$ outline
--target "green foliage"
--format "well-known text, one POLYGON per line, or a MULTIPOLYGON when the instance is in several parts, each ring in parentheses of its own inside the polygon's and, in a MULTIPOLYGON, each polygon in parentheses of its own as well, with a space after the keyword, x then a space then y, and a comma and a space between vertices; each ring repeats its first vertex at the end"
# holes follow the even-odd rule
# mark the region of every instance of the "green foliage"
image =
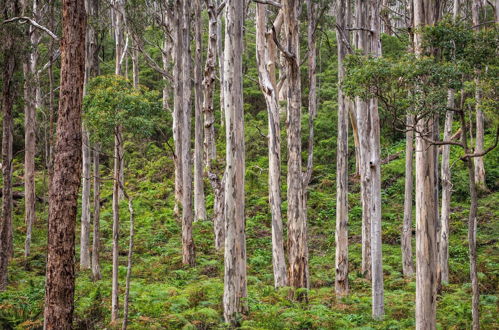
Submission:
POLYGON ((114 131, 116 127, 120 126, 124 128, 126 132, 132 133, 136 136, 147 136, 152 134, 156 123, 158 113, 160 109, 157 92, 148 90, 145 86, 140 85, 134 89, 131 82, 122 76, 116 75, 108 75, 106 76, 101 76, 91 79, 87 87, 87 93, 84 99, 84 120, 94 139, 100 142, 107 141, 114 136, 114 131))

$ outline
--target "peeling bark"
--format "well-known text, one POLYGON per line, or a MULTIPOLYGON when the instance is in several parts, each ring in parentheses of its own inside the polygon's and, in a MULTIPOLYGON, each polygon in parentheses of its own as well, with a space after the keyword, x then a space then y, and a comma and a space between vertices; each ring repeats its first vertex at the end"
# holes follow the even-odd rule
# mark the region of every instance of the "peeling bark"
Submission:
POLYGON ((280 124, 279 107, 277 102, 277 98, 274 73, 275 73, 275 65, 271 53, 274 46, 271 33, 266 27, 267 18, 266 11, 266 5, 262 4, 257 4, 256 15, 256 52, 258 68, 259 83, 267 105, 269 134, 268 138, 269 148, 269 200, 272 217, 272 258, 274 278, 274 285, 276 288, 285 286, 287 281, 286 274, 286 267, 284 251, 282 215, 281 209, 280 176, 281 147, 280 140, 280 124))

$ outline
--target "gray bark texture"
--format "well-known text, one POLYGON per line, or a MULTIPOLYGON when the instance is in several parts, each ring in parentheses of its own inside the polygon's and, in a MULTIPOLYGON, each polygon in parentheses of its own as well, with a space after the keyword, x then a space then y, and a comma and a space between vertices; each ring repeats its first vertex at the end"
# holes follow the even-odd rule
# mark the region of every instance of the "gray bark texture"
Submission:
POLYGON ((244 0, 228 0, 226 4, 226 14, 224 56, 224 77, 223 82, 224 96, 224 104, 226 119, 226 152, 225 215, 226 230, 225 245, 225 267, 223 305, 225 321, 233 325, 237 323, 238 315, 247 311, 247 306, 244 300, 247 295, 246 272, 246 247, 244 207, 245 203, 244 186, 245 161, 244 138, 244 121, 242 83, 242 67, 244 8, 244 0))

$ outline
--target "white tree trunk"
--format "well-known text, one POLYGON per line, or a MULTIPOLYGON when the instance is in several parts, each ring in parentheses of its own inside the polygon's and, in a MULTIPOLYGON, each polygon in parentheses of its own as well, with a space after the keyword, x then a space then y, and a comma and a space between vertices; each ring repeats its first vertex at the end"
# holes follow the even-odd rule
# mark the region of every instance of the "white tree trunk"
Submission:
MULTIPOLYGON (((475 92, 476 112, 476 129, 475 152, 480 153, 484 151, 484 115, 481 108, 482 108, 481 103, 482 93, 480 85, 480 72, 476 70, 475 86, 476 90, 475 92)), ((475 179, 478 190, 486 190, 485 179, 485 169, 483 157, 474 157, 474 163, 475 179)), ((475 32, 480 30, 480 21, 479 17, 481 8, 481 0, 472 0, 472 19, 475 32)))
POLYGON ((133 256, 134 238, 134 217, 133 200, 124 192, 125 197, 128 199, 128 206, 130 217, 129 242, 129 246, 127 264, 126 283, 124 299, 124 309, 122 326, 122 330, 126 330, 127 328, 128 317, 129 305, 129 296, 131 283, 132 265, 133 256))
MULTIPOLYGON (((442 145, 442 159, 441 172, 442 192, 441 223, 439 253, 439 277, 443 283, 448 283, 449 269, 448 265, 449 253, 448 249, 449 245, 449 226, 450 206, 452 187, 450 165, 450 145, 442 145)), ((443 141, 451 141, 453 121, 453 111, 447 111, 444 129, 443 141)), ((450 108, 454 108, 454 90, 450 89, 448 92, 448 101, 447 106, 450 108)))
MULTIPOLYGON (((355 108, 357 128, 359 144, 359 172, 361 180, 362 225, 362 256, 361 269, 366 279, 371 280, 372 261, 371 256, 371 216, 370 209, 372 193, 371 190, 372 186, 371 182, 369 166, 370 156, 370 148, 369 143, 370 127, 368 127, 368 112, 369 106, 367 102, 356 96, 355 101, 355 108)), ((356 26, 363 27, 367 25, 367 3, 360 0, 356 0, 356 26)), ((362 50, 366 55, 368 52, 368 46, 367 33, 361 30, 356 33, 356 48, 362 50)))
POLYGON ((244 119, 242 91, 242 69, 244 0, 228 0, 226 4, 226 11, 224 71, 223 89, 225 97, 224 104, 226 119, 226 169, 227 175, 225 185, 225 214, 226 226, 224 290, 223 301, 225 321, 235 326, 238 315, 248 310, 244 300, 247 296, 246 281, 246 247, 244 206, 245 202, 244 191, 245 160, 244 141, 244 119))
POLYGON ((92 255, 92 275, 94 281, 101 279, 100 263, 99 259, 100 249, 100 160, 99 158, 100 148, 98 144, 94 144, 93 161, 94 189, 93 202, 94 206, 93 219, 93 232, 92 255))
MULTIPOLYGON (((437 276, 436 272, 438 255, 436 240, 436 214, 435 209, 437 205, 435 198, 435 159, 434 146, 423 139, 422 135, 432 138, 434 137, 434 130, 433 118, 422 118, 416 123, 416 159, 415 163, 416 169, 416 292, 416 330, 432 330, 436 328, 436 296, 437 276)), ((414 26, 416 30, 414 37, 414 47, 416 56, 420 57, 423 51, 422 46, 422 36, 419 29, 431 21, 431 0, 429 4, 421 0, 414 0, 414 26)))
POLYGON ((195 132, 194 161, 194 211, 195 215, 194 220, 206 220, 206 214, 204 188, 203 175, 203 135, 202 92, 202 77, 201 62, 202 46, 201 5, 200 0, 194 0, 194 18, 195 40, 194 76, 195 106, 195 132))
MULTIPOLYGON (((369 103, 369 114, 370 132, 369 141, 371 153, 370 154, 369 166, 372 187, 371 190, 372 194, 370 207, 371 219, 371 245, 372 267, 372 315, 374 319, 381 319, 384 314, 384 288, 382 258, 382 235, 381 212, 381 162, 380 155, 381 151, 380 140, 380 123, 377 99, 371 99, 369 103)), ((373 56, 381 56, 380 27, 380 3, 376 0, 369 1, 368 15, 369 23, 372 32, 369 35, 369 50, 373 56)))
POLYGON ((337 296, 342 296, 347 295, 349 290, 348 275, 348 269, 349 265, 348 260, 348 122, 349 118, 348 109, 348 101, 341 88, 341 84, 345 74, 345 70, 343 62, 347 52, 345 43, 349 42, 346 27, 345 16, 347 4, 347 0, 337 0, 337 8, 336 17, 337 29, 336 34, 338 42, 338 125, 337 148, 337 184, 336 195, 337 199, 336 210, 336 223, 335 240, 336 244, 335 253, 335 291, 337 296))
POLYGON ((80 267, 83 269, 88 269, 91 267, 90 258, 90 248, 89 244, 90 238, 90 213, 91 167, 91 153, 89 133, 82 125, 82 204, 81 225, 80 248, 80 267))
POLYGON ((274 287, 280 287, 285 286, 287 281, 286 274, 286 267, 284 251, 282 215, 281 210, 280 175, 281 146, 280 143, 280 124, 279 109, 275 87, 275 64, 273 60, 271 47, 275 47, 272 40, 271 32, 267 31, 266 24, 267 20, 266 9, 266 5, 262 4, 257 4, 256 19, 256 52, 260 87, 263 93, 266 102, 268 115, 269 138, 269 199, 272 217, 272 257, 274 276, 274 287))
MULTIPOLYGON (((218 251, 223 247, 225 238, 224 203, 224 187, 225 183, 224 178, 220 179, 221 174, 216 165, 217 160, 216 151, 215 131, 214 127, 215 121, 213 97, 215 86, 215 75, 218 45, 217 43, 219 35, 218 30, 218 17, 216 2, 212 0, 207 2, 207 7, 209 20, 207 54, 204 71, 203 86, 204 141, 205 159, 206 172, 214 193, 214 202, 213 217, 215 240, 215 247, 218 251)), ((222 87, 220 94, 223 95, 222 87)))
POLYGON ((414 130, 412 127, 414 124, 414 115, 407 115, 406 118, 406 143, 405 166, 405 182, 404 205, 404 210, 403 227, 401 239, 402 261, 403 273, 405 277, 411 277, 414 273, 414 266, 412 252, 412 220, 414 175, 413 172, 414 146, 414 130))

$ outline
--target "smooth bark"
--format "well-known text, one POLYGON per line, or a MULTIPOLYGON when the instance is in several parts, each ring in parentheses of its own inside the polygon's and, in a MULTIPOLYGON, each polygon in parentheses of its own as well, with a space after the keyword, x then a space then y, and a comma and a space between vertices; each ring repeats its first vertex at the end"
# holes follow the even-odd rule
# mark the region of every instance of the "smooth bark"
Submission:
POLYGON ((90 248, 89 244, 90 238, 90 216, 91 212, 90 208, 91 172, 91 156, 90 139, 88 131, 82 125, 82 199, 81 224, 80 249, 80 268, 84 269, 88 269, 91 267, 90 258, 90 248))
POLYGON ((61 82, 59 102, 59 114, 57 124, 57 136, 54 151, 54 168, 50 187, 48 229, 48 246, 45 295, 44 324, 44 329, 72 329, 74 303, 75 277, 75 231, 77 211, 77 200, 81 177, 81 113, 84 79, 86 15, 83 1, 65 0, 62 3, 62 13, 61 68, 61 82))

